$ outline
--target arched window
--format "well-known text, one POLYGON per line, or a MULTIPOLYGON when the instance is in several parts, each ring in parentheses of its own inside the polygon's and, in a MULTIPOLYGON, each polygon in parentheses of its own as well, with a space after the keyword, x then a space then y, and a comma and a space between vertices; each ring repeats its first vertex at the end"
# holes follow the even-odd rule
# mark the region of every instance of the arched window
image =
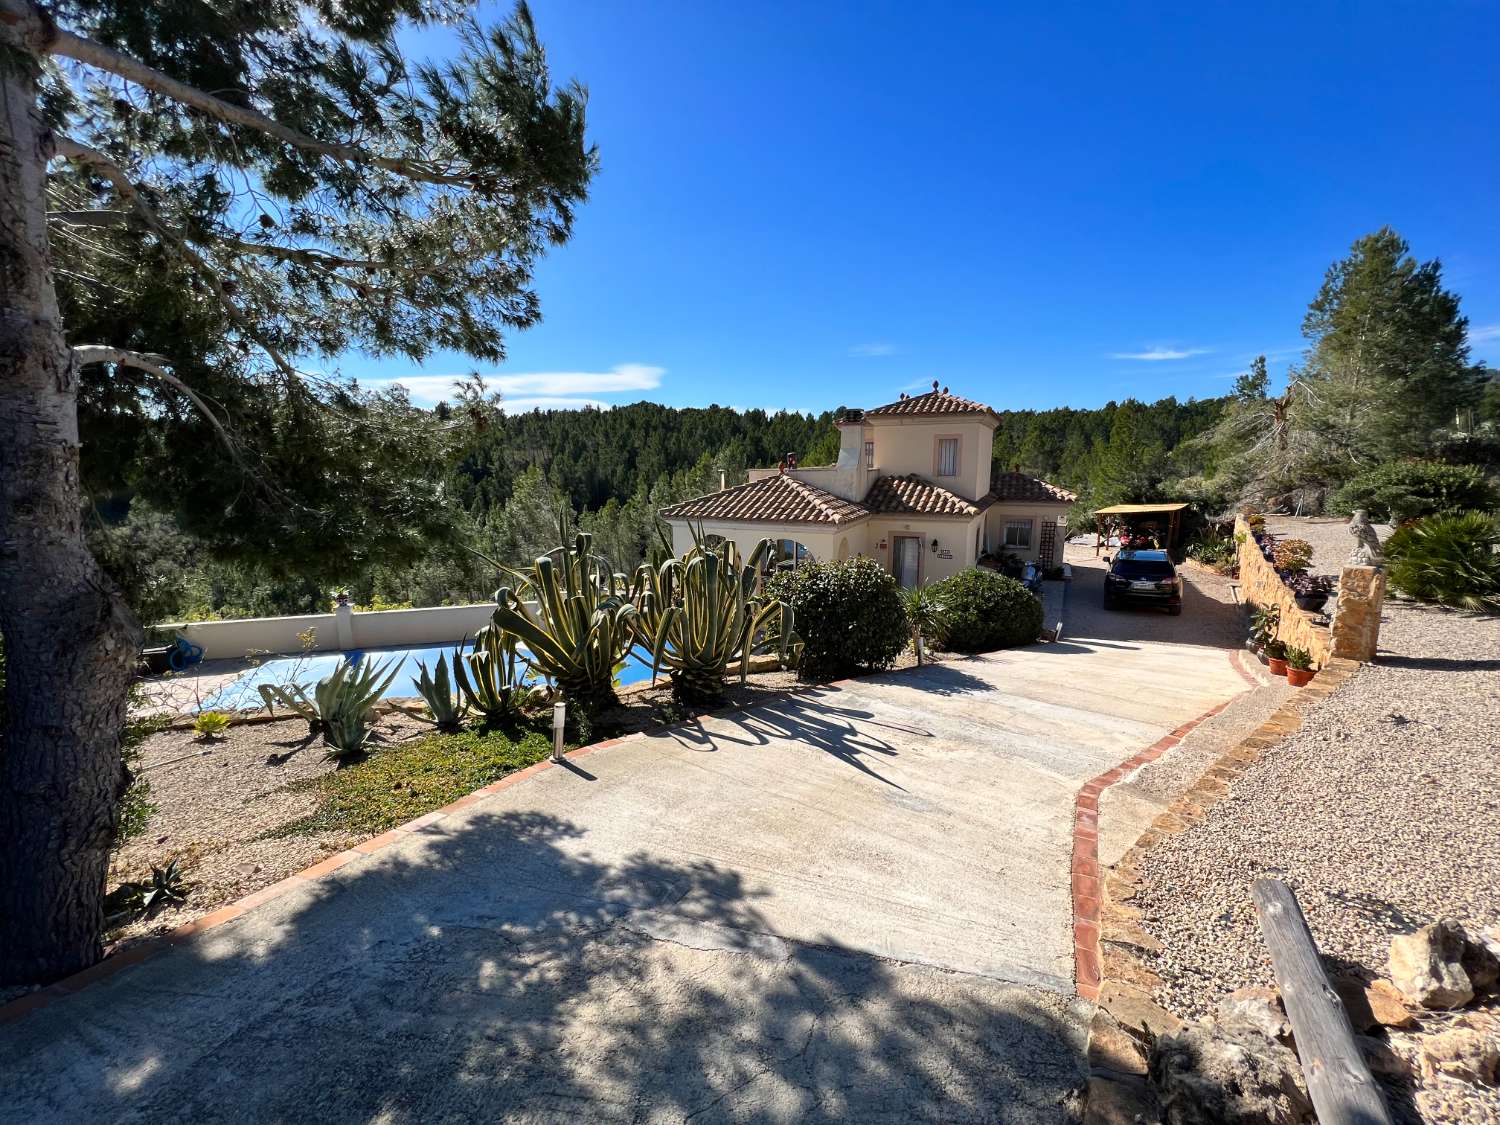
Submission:
POLYGON ((795 570, 802 565, 814 561, 812 553, 801 543, 791 539, 781 539, 776 541, 776 549, 772 561, 772 568, 778 570, 795 570))

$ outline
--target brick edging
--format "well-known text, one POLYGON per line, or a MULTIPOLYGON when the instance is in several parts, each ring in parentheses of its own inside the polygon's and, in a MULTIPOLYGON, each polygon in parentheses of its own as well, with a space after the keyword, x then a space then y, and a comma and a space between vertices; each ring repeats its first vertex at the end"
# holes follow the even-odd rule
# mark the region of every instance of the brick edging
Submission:
MULTIPOLYGON (((1150 1037, 1178 1028, 1181 1022, 1154 1002, 1153 993, 1161 983, 1145 956, 1163 946, 1138 924, 1143 912, 1128 903, 1140 891, 1140 863, 1146 852, 1162 840, 1186 831, 1228 794, 1232 784, 1269 749, 1301 727, 1303 713, 1339 688, 1361 667, 1354 661, 1335 657, 1305 686, 1296 690, 1267 720, 1215 760, 1153 823, 1107 872, 1097 868, 1097 795, 1125 773, 1158 757, 1191 729, 1228 706, 1232 698, 1085 786, 1079 796, 1075 824, 1075 946, 1079 994, 1098 1002, 1100 1013, 1106 1013, 1102 1044, 1091 1033, 1101 1025, 1097 1016, 1091 1029, 1088 1054, 1092 1078, 1117 1082, 1131 1079, 1119 1069, 1118 1051, 1107 1048, 1121 1029, 1143 1047, 1150 1037), (1081 930, 1078 904, 1079 834, 1081 828, 1093 862, 1091 895, 1084 905, 1091 913, 1092 926, 1081 930)), ((1235 652, 1230 658, 1242 675, 1249 679, 1235 652)))

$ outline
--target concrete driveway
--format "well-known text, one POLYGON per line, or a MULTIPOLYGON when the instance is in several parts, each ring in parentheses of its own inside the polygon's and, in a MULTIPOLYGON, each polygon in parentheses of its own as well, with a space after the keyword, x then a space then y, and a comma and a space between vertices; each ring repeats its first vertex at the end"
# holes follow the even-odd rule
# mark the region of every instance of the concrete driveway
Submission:
POLYGON ((1071 804, 1080 785, 1242 687, 1224 653, 1181 645, 1103 641, 1040 646, 862 680, 687 728, 635 738, 521 782, 163 954, 0 1028, 0 1117, 32 1121, 537 1121, 1065 1121, 1070 1090, 1080 1083, 1085 1004, 1072 993, 1071 804))

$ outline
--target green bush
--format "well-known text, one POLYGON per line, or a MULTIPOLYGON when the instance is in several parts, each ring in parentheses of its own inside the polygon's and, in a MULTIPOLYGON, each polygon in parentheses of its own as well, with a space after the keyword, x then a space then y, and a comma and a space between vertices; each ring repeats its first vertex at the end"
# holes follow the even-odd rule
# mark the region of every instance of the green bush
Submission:
POLYGON ((796 631, 804 643, 800 668, 803 678, 818 680, 834 679, 865 669, 889 668, 908 643, 908 625, 898 586, 893 577, 871 558, 856 558, 837 562, 804 564, 793 571, 779 572, 766 583, 766 597, 781 600, 792 607, 796 631))
POLYGON ((1354 477, 1332 495, 1330 506, 1335 513, 1345 515, 1362 508, 1372 520, 1398 523, 1431 515, 1454 514, 1467 511, 1491 511, 1500 507, 1500 493, 1488 480, 1483 469, 1474 465, 1454 465, 1425 461, 1399 461, 1385 464, 1354 477))
POLYGON ((935 584, 935 589, 945 608, 944 644, 953 651, 972 653, 1031 643, 1037 639, 1043 616, 1042 604, 1022 583, 989 570, 970 568, 935 584))
POLYGON ((1500 529, 1494 517, 1477 511, 1455 515, 1433 516, 1399 528, 1383 545, 1388 565, 1388 581, 1393 588, 1417 600, 1475 611, 1500 611, 1500 529))

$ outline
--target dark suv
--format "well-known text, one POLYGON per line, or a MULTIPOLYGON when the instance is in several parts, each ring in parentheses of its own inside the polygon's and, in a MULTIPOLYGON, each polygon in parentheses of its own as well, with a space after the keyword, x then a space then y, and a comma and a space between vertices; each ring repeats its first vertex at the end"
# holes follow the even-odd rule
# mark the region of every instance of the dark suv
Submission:
POLYGON ((1171 615, 1179 615, 1182 610, 1183 583, 1166 551, 1123 549, 1117 553, 1105 577, 1103 606, 1110 610, 1123 601, 1134 601, 1166 608, 1171 615))

